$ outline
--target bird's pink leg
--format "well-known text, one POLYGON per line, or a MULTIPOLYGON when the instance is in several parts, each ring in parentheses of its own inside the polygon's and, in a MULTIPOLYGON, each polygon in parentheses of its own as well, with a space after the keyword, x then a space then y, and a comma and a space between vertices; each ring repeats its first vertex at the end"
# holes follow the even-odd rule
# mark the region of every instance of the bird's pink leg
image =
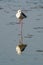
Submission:
POLYGON ((23 44, 23 32, 22 34, 23 26, 23 22, 21 22, 21 41, 23 44))
POLYGON ((23 27, 22 29, 23 25, 23 22, 21 20, 19 25, 20 27, 20 32, 19 36, 20 34, 19 43, 23 43, 23 38, 22 31, 23 27))

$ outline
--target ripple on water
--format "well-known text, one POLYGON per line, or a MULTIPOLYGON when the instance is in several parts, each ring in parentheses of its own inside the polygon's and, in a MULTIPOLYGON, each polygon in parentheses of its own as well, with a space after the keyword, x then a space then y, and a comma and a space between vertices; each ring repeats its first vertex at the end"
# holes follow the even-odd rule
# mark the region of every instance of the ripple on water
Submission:
POLYGON ((4 10, 4 13, 9 14, 10 12, 6 10, 4 10))
POLYGON ((35 27, 32 29, 38 30, 39 29, 43 29, 43 27, 35 27))
POLYGON ((10 61, 13 62, 16 60, 13 58, 11 58, 10 61))
POLYGON ((25 38, 32 38, 34 36, 31 34, 26 34, 28 35, 23 37, 25 38))
POLYGON ((37 2, 33 2, 33 4, 37 5, 39 3, 37 2))
POLYGON ((39 33, 43 33, 43 27, 35 27, 32 29, 34 29, 39 33))
POLYGON ((4 1, 2 0, 0 0, 0 1, 4 1))
POLYGON ((43 52, 43 50, 36 50, 36 52, 43 52))
POLYGON ((36 20, 39 21, 41 19, 37 18, 36 20))
POLYGON ((0 10, 5 9, 2 7, 0 7, 0 10))
POLYGON ((15 22, 9 22, 9 23, 5 25, 15 25, 17 23, 15 22))
MULTIPOLYGON (((9 23, 5 25, 10 25, 21 24, 19 22, 9 22, 9 23)), ((24 23, 23 22, 23 24, 24 24, 24 23)))
POLYGON ((38 5, 38 6, 29 7, 32 9, 43 9, 43 6, 42 5, 38 5))
POLYGON ((38 59, 38 57, 34 57, 34 60, 37 61, 38 59))
POLYGON ((39 33, 43 33, 43 31, 39 30, 41 31, 36 31, 39 33))
POLYGON ((29 8, 33 9, 38 9, 38 7, 36 6, 32 7, 29 8))
POLYGON ((43 9, 43 5, 39 5, 39 8, 43 9))

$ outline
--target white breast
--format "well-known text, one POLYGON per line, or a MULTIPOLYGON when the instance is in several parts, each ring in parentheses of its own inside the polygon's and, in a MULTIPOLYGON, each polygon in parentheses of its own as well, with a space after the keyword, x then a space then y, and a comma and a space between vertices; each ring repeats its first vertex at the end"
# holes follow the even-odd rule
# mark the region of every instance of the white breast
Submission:
POLYGON ((21 15, 19 12, 16 14, 17 19, 18 18, 19 19, 21 15))

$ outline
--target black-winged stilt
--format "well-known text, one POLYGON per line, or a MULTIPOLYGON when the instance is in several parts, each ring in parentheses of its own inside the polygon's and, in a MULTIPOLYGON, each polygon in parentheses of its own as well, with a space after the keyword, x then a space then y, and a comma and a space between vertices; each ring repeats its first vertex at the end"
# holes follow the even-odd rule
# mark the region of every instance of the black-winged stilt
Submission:
POLYGON ((19 22, 23 20, 23 19, 27 17, 21 10, 18 10, 16 14, 16 16, 20 21, 19 22))

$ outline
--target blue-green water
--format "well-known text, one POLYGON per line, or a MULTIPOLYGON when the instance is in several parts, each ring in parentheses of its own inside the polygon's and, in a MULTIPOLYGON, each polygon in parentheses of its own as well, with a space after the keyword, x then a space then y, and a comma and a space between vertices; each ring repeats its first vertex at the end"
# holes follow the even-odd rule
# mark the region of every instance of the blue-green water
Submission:
POLYGON ((43 0, 0 0, 0 65, 43 65, 43 0), (19 25, 15 23, 19 21, 18 20, 15 15, 16 15, 16 13, 18 9, 24 10, 23 11, 27 16, 27 18, 23 20, 24 24, 23 25, 23 29, 24 43, 28 44, 27 45, 27 48, 25 50, 22 54, 23 55, 18 55, 16 52, 16 48, 15 50, 16 46, 17 44, 18 46, 19 35, 18 37, 19 29, 19 25))

